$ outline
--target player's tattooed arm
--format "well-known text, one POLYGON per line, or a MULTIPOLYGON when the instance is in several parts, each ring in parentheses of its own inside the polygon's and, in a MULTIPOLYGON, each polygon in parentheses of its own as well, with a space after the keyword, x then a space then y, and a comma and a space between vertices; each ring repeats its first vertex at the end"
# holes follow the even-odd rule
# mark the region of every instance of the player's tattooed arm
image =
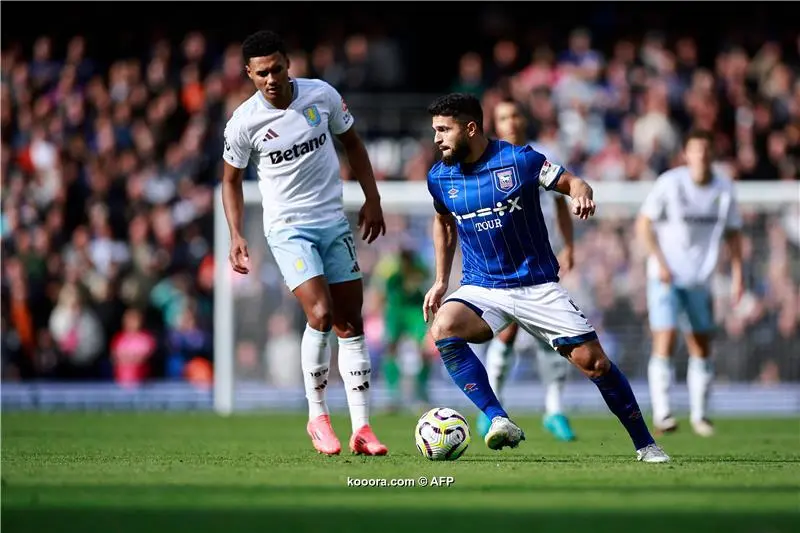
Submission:
POLYGON ((433 222, 433 237, 435 256, 435 282, 424 298, 423 315, 426 322, 435 315, 441 305, 441 301, 448 289, 450 276, 457 243, 457 234, 456 221, 452 214, 436 213, 433 222))
POLYGON ((385 235, 386 229, 380 202, 380 196, 367 150, 362 141, 354 129, 352 128, 337 136, 343 145, 351 168, 362 189, 365 196, 365 202, 359 213, 358 227, 362 229, 362 238, 369 243, 373 242, 380 235, 385 235))
POLYGON ((572 213, 581 219, 584 220, 594 215, 596 207, 593 198, 593 189, 582 179, 565 170, 559 177, 554 189, 562 194, 569 196, 572 200, 572 213))
POLYGON ((230 165, 227 161, 223 161, 222 194, 223 206, 231 237, 229 260, 234 271, 246 275, 249 271, 248 263, 249 261, 248 244, 242 235, 244 206, 243 189, 242 183, 245 170, 230 165))

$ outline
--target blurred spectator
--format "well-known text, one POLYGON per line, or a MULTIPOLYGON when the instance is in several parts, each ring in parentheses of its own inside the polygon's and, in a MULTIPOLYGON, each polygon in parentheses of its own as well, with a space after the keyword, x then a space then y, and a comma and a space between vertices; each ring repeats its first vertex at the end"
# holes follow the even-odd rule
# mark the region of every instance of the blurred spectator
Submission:
POLYGON ((525 101, 526 95, 531 94, 534 90, 542 87, 547 88, 551 87, 555 84, 556 76, 554 61, 554 55, 551 49, 546 46, 540 46, 535 49, 532 57, 532 61, 520 71, 513 81, 515 82, 512 86, 512 96, 519 101, 525 101))
POLYGON ((75 379, 88 379, 96 377, 96 365, 100 356, 104 350, 104 337, 101 324, 94 312, 86 305, 84 297, 76 285, 70 284, 63 287, 59 296, 58 302, 50 316, 49 325, 51 333, 60 351, 65 356, 66 376, 75 379))
POLYGON ((483 61, 480 55, 475 52, 467 52, 461 58, 459 62, 458 73, 458 77, 453 83, 449 89, 453 92, 460 92, 473 94, 480 99, 486 89, 484 80, 483 65, 483 61))
POLYGON ((264 368, 269 369, 265 374, 267 381, 276 386, 289 388, 298 386, 303 380, 302 371, 299 365, 286 364, 286 361, 300 361, 300 352, 301 336, 291 323, 286 314, 280 313, 275 313, 270 318, 267 324, 267 328, 269 341, 265 345, 263 356, 264 368))
POLYGON ((188 364, 196 358, 211 359, 211 337, 209 333, 199 327, 195 311, 190 308, 185 308, 177 319, 177 323, 168 329, 168 351, 166 369, 166 376, 171 379, 179 380, 185 377, 188 364))
POLYGON ((151 360, 157 349, 156 339, 153 334, 143 328, 144 316, 139 309, 132 308, 125 312, 122 322, 122 330, 114 336, 110 345, 115 380, 119 385, 130 387, 138 385, 145 381, 149 376, 151 360))

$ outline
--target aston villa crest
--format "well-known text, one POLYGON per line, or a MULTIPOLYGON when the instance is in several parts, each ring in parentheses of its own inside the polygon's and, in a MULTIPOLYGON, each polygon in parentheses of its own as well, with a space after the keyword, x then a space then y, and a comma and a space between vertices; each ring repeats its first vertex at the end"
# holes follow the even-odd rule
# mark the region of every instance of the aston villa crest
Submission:
POLYGON ((321 116, 316 105, 312 105, 307 107, 302 110, 302 113, 310 127, 314 127, 318 126, 321 122, 321 116))

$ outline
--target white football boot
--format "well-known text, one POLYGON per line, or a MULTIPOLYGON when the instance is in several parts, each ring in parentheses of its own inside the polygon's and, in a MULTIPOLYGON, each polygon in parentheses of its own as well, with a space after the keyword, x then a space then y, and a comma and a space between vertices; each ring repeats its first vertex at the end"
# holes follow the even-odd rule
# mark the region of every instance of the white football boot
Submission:
POLYGON ((490 449, 499 450, 507 446, 512 448, 516 448, 522 440, 525 440, 524 432, 515 424, 507 418, 497 416, 492 419, 491 425, 485 436, 485 443, 490 449))
POLYGON ((709 420, 704 418, 699 420, 694 421, 690 422, 694 431, 697 435, 705 437, 709 437, 713 436, 715 431, 713 426, 709 420))
POLYGON ((654 428, 657 435, 661 435, 674 432, 678 429, 678 423, 676 419, 670 414, 660 420, 654 420, 653 423, 654 428))
POLYGON ((654 443, 652 443, 638 450, 637 451, 637 460, 640 461, 650 463, 663 463, 670 462, 670 458, 661 447, 654 443))

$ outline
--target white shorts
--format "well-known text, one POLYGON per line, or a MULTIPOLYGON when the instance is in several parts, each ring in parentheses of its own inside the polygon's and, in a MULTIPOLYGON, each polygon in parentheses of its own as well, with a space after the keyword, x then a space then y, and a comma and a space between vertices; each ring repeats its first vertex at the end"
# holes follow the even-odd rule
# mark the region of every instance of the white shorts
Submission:
POLYGON ((579 308, 574 304, 566 290, 559 283, 552 282, 532 286, 509 288, 488 288, 470 285, 462 286, 446 298, 445 301, 457 301, 466 305, 480 316, 496 334, 513 321, 529 333, 545 341, 554 348, 581 344, 598 338, 596 332, 579 308))

